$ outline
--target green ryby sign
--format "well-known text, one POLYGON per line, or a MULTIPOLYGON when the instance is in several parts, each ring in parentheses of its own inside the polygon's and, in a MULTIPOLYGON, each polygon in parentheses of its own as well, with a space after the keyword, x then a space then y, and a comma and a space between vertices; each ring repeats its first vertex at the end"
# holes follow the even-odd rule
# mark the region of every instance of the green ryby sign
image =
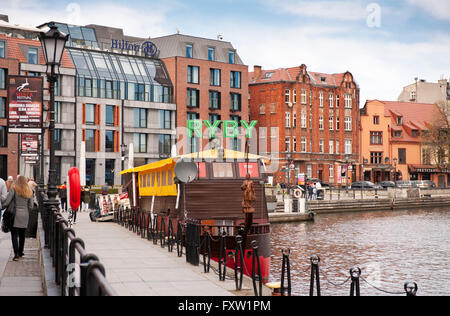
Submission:
MULTIPOLYGON (((204 123, 209 131, 209 138, 215 138, 216 132, 222 122, 221 120, 214 121, 212 124, 209 120, 200 121, 202 120, 187 120, 188 137, 191 138, 195 136, 201 138, 203 137, 202 128, 204 123)), ((224 120, 223 123, 223 138, 235 138, 239 136, 238 121, 230 120, 224 120)), ((252 121, 248 123, 244 120, 239 121, 245 130, 247 138, 251 138, 253 130, 258 121, 252 121)))

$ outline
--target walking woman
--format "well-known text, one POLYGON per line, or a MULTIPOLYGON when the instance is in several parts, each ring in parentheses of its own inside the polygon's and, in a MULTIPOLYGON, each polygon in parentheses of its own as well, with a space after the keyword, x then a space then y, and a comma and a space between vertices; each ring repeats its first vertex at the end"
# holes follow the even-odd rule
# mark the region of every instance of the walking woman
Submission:
POLYGON ((16 181, 9 192, 3 207, 7 207, 11 202, 15 201, 15 213, 14 222, 11 228, 11 233, 12 243, 15 255, 13 259, 14 261, 18 261, 24 254, 25 232, 28 225, 29 217, 29 213, 33 206, 33 193, 27 182, 27 178, 23 176, 18 176, 16 181))

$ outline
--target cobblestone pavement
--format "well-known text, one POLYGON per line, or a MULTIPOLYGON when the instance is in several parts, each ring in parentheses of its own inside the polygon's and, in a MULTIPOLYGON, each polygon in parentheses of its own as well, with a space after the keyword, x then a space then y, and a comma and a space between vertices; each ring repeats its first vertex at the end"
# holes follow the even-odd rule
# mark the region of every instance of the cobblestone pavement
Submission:
POLYGON ((24 255, 20 260, 16 262, 12 260, 13 256, 12 246, 10 234, 7 234, 0 232, 0 289, 0 296, 43 296, 44 293, 42 285, 41 268, 39 257, 39 243, 37 239, 27 238, 25 244, 24 255))

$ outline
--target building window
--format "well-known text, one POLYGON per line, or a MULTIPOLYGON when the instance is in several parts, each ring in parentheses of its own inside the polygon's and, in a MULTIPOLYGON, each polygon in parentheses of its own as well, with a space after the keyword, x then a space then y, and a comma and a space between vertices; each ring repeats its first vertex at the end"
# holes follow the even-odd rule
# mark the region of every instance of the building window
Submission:
POLYGON ((329 154, 334 154, 334 140, 329 140, 329 154))
POLYGON ((293 125, 292 123, 293 128, 296 128, 296 125, 297 121, 296 123, 297 117, 296 116, 296 112, 293 112, 293 119, 292 117, 293 125))
MULTIPOLYGON (((95 172, 96 160, 94 159, 86 159, 86 185, 90 186, 95 185, 95 172)), ((59 181, 58 183, 60 183, 59 181)))
POLYGON ((6 126, 0 126, 0 147, 4 148, 8 147, 8 135, 6 126))
POLYGON ((0 118, 6 118, 6 102, 7 102, 5 97, 0 97, 0 118))
POLYGON ((186 47, 186 57, 188 58, 192 58, 193 56, 193 45, 191 44, 187 44, 186 47))
POLYGON ((266 108, 265 104, 260 104, 260 113, 261 115, 265 114, 265 108, 266 108))
POLYGON ((115 124, 115 120, 114 116, 115 112, 115 106, 110 105, 106 105, 106 113, 105 124, 108 126, 114 126, 115 124))
POLYGON ((241 72, 235 71, 231 71, 230 78, 230 87, 233 88, 240 89, 241 87, 241 72))
POLYGON ((159 147, 158 145, 159 151, 159 155, 167 157, 171 155, 171 136, 169 135, 160 135, 158 136, 159 142, 159 147))
POLYGON ((382 164, 383 160, 383 152, 371 152, 370 155, 370 163, 373 164, 382 164))
POLYGON ((345 131, 352 131, 352 117, 345 117, 345 131))
POLYGON ((324 98, 323 93, 321 90, 319 93, 319 106, 322 107, 324 106, 324 98))
POLYGON ((397 125, 401 126, 403 122, 403 117, 402 116, 398 116, 397 119, 397 125))
POLYGON ((370 132, 370 144, 373 145, 381 145, 383 144, 382 137, 382 132, 370 132))
POLYGON ((339 108, 339 95, 336 95, 336 108, 339 108))
POLYGON ((235 64, 235 51, 229 50, 228 57, 230 65, 231 64, 235 64))
POLYGON ((419 131, 416 129, 411 131, 411 136, 415 138, 419 137, 419 131))
POLYGON ((301 104, 302 104, 306 105, 307 103, 307 92, 306 90, 302 90, 301 95, 301 104))
POLYGON ((312 165, 307 165, 307 176, 308 178, 312 178, 312 165))
POLYGON ((329 107, 332 108, 334 107, 334 103, 333 94, 329 94, 329 107))
POLYGON ((402 135, 402 131, 394 131, 394 137, 396 138, 400 138, 402 135))
POLYGON ((214 61, 215 59, 215 48, 209 47, 208 50, 208 60, 210 61, 214 61))
POLYGON ((422 163, 425 164, 429 164, 431 163, 431 159, 430 150, 423 148, 422 151, 422 163))
POLYGON ((209 108, 212 109, 220 109, 221 107, 221 93, 218 91, 209 91, 209 108))
POLYGON ((320 153, 324 153, 324 141, 325 140, 321 139, 319 141, 319 151, 320 153))
POLYGON ((319 116, 319 129, 322 130, 324 129, 324 120, 323 116, 319 116))
POLYGON ((6 84, 7 70, 2 68, 0 68, 0 89, 4 89, 6 88, 6 84))
POLYGON ((345 97, 345 108, 352 108, 352 96, 350 94, 346 94, 345 97))
POLYGON ((5 43, 4 41, 0 41, 0 58, 5 58, 6 53, 5 52, 5 43))
POLYGON ((230 93, 230 100, 231 110, 234 111, 241 111, 241 94, 234 93, 230 93))
POLYGON ((199 107, 199 97, 200 91, 196 89, 187 88, 187 106, 190 107, 199 107))
POLYGON ((290 112, 286 112, 285 115, 285 126, 286 128, 290 128, 290 112))
POLYGON ((221 121, 221 116, 217 114, 209 114, 209 120, 213 125, 215 121, 221 121))
POLYGON ((336 131, 339 131, 340 127, 340 120, 338 115, 336 118, 336 131))
POLYGON ((197 66, 188 66, 188 83, 197 84, 199 84, 199 67, 197 66))
POLYGON ((88 129, 86 130, 85 131, 85 136, 86 148, 86 152, 94 152, 96 151, 95 136, 95 130, 88 129))
POLYGON ((276 112, 276 103, 272 103, 270 104, 270 108, 271 114, 277 113, 276 112))
POLYGON ((411 91, 410 94, 410 99, 411 101, 415 101, 416 99, 416 91, 411 91))
POLYGON ((345 142, 345 154, 352 154, 352 140, 350 139, 346 139, 345 142))
POLYGON ((296 140, 296 136, 293 136, 292 143, 293 141, 293 152, 296 152, 297 150, 297 146, 296 148, 297 143, 296 140))
POLYGON ((406 149, 402 148, 399 148, 398 151, 398 160, 399 164, 406 164, 406 149))
POLYGON ((293 89, 293 104, 296 104, 297 102, 297 98, 296 89, 293 89))
POLYGON ((379 125, 379 116, 373 116, 373 124, 375 125, 379 125))
POLYGON ((329 166, 329 178, 332 179, 334 178, 334 166, 335 165, 331 164, 329 166))
POLYGON ((28 55, 27 62, 30 64, 38 64, 38 48, 28 48, 28 55))
POLYGON ((330 115, 329 118, 329 130, 333 130, 334 128, 334 117, 330 115))
POLYGON ((134 111, 134 127, 137 128, 147 128, 147 109, 139 108, 135 108, 134 111))
POLYGON ((285 89, 285 102, 286 106, 289 106, 290 102, 290 91, 289 89, 285 89))
POLYGON ((290 152, 290 137, 286 136, 285 139, 285 150, 286 152, 290 152))
POLYGON ((301 128, 307 128, 307 115, 306 111, 302 111, 301 116, 301 128))
POLYGON ((115 160, 113 159, 106 159, 105 162, 105 182, 110 186, 114 186, 115 162, 115 160))
POLYGON ((159 110, 159 128, 162 129, 171 129, 171 111, 167 110, 159 110))
POLYGON ((144 84, 140 84, 136 83, 135 86, 135 100, 138 101, 144 101, 145 99, 145 86, 144 84))
POLYGON ((134 152, 139 153, 146 153, 147 151, 147 134, 139 133, 135 133, 134 136, 134 152))
POLYGON ((336 154, 339 154, 340 152, 340 145, 339 140, 336 140, 336 154))
POLYGON ((115 131, 107 130, 105 132, 105 151, 108 152, 114 152, 114 132, 115 131))
POLYGON ((213 86, 220 86, 221 84, 221 70, 219 69, 210 69, 210 85, 213 86))
POLYGON ((95 111, 96 105, 94 104, 86 104, 86 106, 85 121, 86 125, 94 125, 95 123, 95 111))
POLYGON ((303 152, 303 153, 307 151, 307 141, 306 137, 302 137, 301 140, 301 152, 303 152))

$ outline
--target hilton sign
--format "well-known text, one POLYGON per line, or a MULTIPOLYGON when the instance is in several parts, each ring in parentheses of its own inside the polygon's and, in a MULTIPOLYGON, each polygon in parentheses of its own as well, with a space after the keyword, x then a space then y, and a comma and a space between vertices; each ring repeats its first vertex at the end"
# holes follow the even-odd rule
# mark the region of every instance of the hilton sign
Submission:
POLYGON ((158 50, 155 44, 151 42, 147 41, 139 45, 139 44, 130 43, 126 40, 122 40, 112 39, 111 42, 111 48, 114 49, 128 50, 129 51, 140 52, 140 51, 144 53, 146 57, 150 57, 152 58, 156 56, 158 52, 158 50))

